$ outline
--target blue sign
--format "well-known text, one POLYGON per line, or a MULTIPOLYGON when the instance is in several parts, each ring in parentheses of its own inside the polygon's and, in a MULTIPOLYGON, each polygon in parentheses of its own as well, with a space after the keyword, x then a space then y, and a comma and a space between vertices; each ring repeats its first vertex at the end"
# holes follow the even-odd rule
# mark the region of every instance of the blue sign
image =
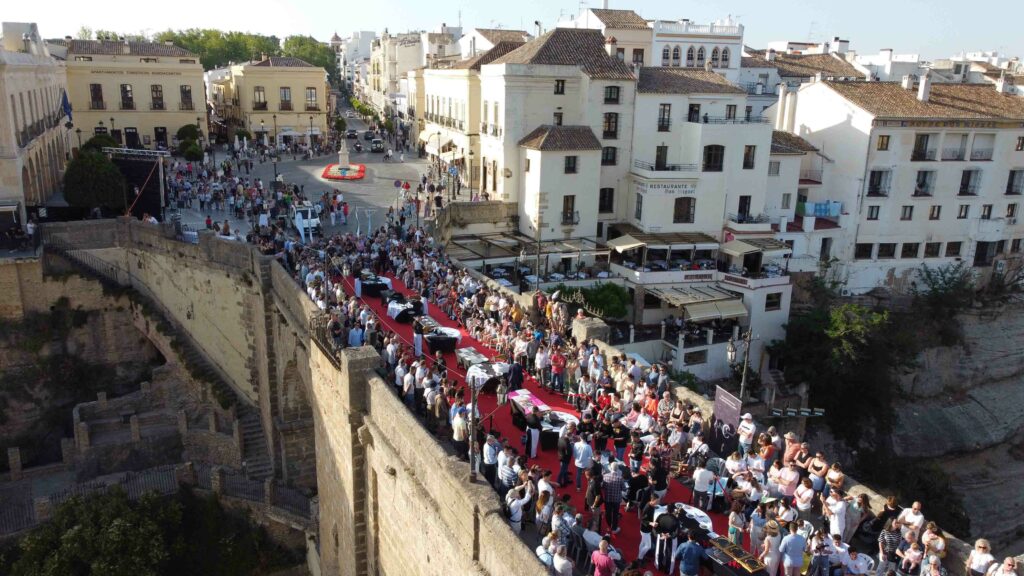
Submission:
POLYGON ((394 183, 394 187, 399 188, 403 187, 402 186, 402 182, 399 180, 395 180, 394 183))
POLYGON ((457 174, 457 170, 455 166, 450 166, 448 170, 448 173, 453 176, 457 174))

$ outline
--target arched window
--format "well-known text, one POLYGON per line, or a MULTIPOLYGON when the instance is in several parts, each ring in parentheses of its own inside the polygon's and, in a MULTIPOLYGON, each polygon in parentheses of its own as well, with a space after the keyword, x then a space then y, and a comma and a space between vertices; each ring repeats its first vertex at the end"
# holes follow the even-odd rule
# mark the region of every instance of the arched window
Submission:
POLYGON ((686 67, 694 67, 695 55, 695 51, 693 46, 690 46, 687 51, 686 62, 686 67))
POLYGON ((662 66, 669 66, 670 53, 670 49, 668 46, 664 46, 662 53, 662 66))
POLYGON ((672 66, 676 67, 680 66, 681 50, 679 46, 675 46, 672 52, 672 66))
POLYGON ((727 47, 722 49, 721 58, 721 67, 726 68, 730 67, 730 52, 727 47))
POLYGON ((705 62, 705 51, 703 47, 698 49, 697 54, 696 66, 703 67, 705 62))
POLYGON ((711 57, 711 61, 712 67, 716 68, 719 67, 719 63, 720 54, 719 50, 716 46, 712 52, 711 57))

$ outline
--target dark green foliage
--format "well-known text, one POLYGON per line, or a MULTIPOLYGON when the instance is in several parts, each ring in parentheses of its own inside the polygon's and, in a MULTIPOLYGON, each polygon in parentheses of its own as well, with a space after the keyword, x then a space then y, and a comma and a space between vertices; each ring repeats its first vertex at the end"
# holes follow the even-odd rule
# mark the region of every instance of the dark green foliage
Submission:
POLYGON ((96 134, 84 143, 82 144, 81 151, 90 150, 101 152, 103 148, 118 148, 121 146, 108 134, 96 134))
POLYGON ((130 501, 122 490, 116 489, 108 493, 69 500, 56 511, 54 520, 35 529, 0 561, 0 571, 17 576, 154 576, 193 574, 216 576, 257 575, 301 562, 301 556, 293 551, 282 549, 271 543, 262 528, 256 527, 243 517, 225 510, 214 497, 199 497, 186 489, 171 497, 145 496, 137 502, 130 501))
POLYGON ((84 150, 69 163, 64 176, 64 194, 67 201, 72 206, 86 208, 103 207, 123 210, 125 202, 125 180, 119 169, 105 155, 94 150, 84 150))
POLYGON ((194 141, 186 141, 184 146, 180 149, 181 154, 186 160, 194 162, 202 161, 204 157, 204 153, 201 147, 194 141))
POLYGON ((343 132, 346 130, 347 126, 346 120, 342 117, 339 116, 335 121, 334 127, 337 132, 343 132))
POLYGON ((561 291, 561 299, 571 304, 575 304, 592 314, 605 318, 623 318, 627 312, 627 305, 630 301, 629 292, 624 288, 614 283, 599 283, 590 288, 583 288, 567 287, 563 284, 559 284, 554 290, 561 291))
POLYGON ((309 36, 296 35, 287 37, 284 41, 282 55, 301 59, 315 66, 324 68, 327 72, 329 81, 332 86, 340 85, 335 52, 328 46, 309 36))
POLYGON ((198 140, 199 132, 199 127, 190 123, 184 125, 179 128, 176 134, 179 142, 194 141, 198 140))
POLYGON ((243 62, 252 59, 258 60, 263 53, 270 55, 280 55, 280 40, 276 37, 240 32, 228 32, 212 29, 193 29, 159 32, 152 37, 155 42, 171 41, 175 45, 197 53, 205 70, 225 66, 230 62, 243 62))
POLYGON ((921 287, 915 284, 914 291, 914 306, 922 318, 928 319, 943 346, 957 344, 961 338, 960 325, 956 318, 957 314, 967 308, 974 302, 975 284, 972 269, 962 262, 940 267, 930 267, 922 265, 919 276, 921 287))
POLYGON ((247 139, 251 141, 252 137, 251 133, 247 130, 243 128, 239 128, 235 130, 235 135, 240 141, 243 139, 247 139))

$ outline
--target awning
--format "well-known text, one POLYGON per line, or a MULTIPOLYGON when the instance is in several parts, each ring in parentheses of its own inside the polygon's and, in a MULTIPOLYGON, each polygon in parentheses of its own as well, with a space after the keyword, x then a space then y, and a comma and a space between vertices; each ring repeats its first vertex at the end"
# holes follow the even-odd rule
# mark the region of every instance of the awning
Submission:
POLYGON ((685 316, 687 320, 694 322, 699 322, 721 318, 721 315, 715 303, 706 302, 704 303, 699 303, 687 304, 685 307, 685 316))
POLYGON ((721 246, 720 250, 728 255, 740 257, 750 253, 759 251, 759 248, 740 240, 734 240, 721 246))
POLYGON ((627 234, 614 239, 607 241, 607 246, 621 253, 621 252, 639 247, 644 245, 644 243, 627 234))
POLYGON ((719 250, 719 243, 697 243, 694 247, 698 250, 719 250))
POLYGON ((733 300, 729 300, 719 301, 714 303, 718 310, 722 319, 739 318, 747 316, 748 313, 746 308, 740 299, 735 299, 733 300))
POLYGON ((419 135, 419 141, 424 142, 425 142, 431 138, 436 137, 436 133, 431 133, 427 131, 421 131, 419 135))

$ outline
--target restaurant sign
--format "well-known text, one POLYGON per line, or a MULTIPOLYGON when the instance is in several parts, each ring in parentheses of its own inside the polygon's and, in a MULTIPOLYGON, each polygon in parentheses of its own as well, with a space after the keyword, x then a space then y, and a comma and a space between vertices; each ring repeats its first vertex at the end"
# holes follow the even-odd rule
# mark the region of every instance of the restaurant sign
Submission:
POLYGON ((648 182, 636 181, 636 192, 644 194, 688 195, 693 195, 696 191, 696 183, 648 182))

